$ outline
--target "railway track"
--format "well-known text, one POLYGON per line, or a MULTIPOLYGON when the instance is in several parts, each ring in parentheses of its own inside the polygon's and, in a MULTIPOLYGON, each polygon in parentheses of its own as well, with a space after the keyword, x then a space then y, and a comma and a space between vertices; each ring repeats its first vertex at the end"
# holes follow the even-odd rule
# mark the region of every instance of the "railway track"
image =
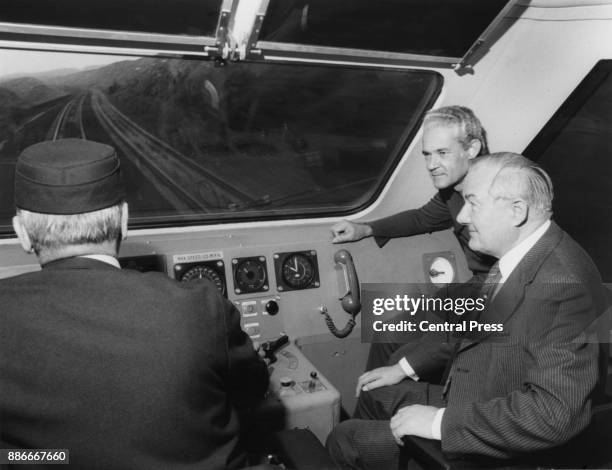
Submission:
POLYGON ((49 129, 46 136, 46 140, 55 140, 63 138, 78 138, 85 139, 87 138, 84 127, 82 117, 82 110, 84 101, 87 95, 83 95, 70 99, 63 107, 54 120, 49 129))
POLYGON ((115 107, 101 91, 93 90, 91 97, 92 109, 102 125, 113 140, 146 176, 155 184, 166 189, 166 197, 179 205, 181 198, 190 205, 206 212, 229 208, 238 204, 249 204, 256 200, 250 195, 236 189, 230 184, 215 175, 202 166, 185 156, 139 126, 115 107))

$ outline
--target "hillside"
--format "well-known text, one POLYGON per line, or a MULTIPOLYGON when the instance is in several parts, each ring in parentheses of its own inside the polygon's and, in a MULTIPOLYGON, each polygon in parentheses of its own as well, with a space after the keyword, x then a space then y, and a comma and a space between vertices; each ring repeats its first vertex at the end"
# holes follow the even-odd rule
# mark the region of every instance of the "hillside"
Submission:
POLYGON ((26 76, 22 77, 16 78, 0 83, 0 87, 4 88, 13 93, 23 100, 24 105, 33 106, 63 96, 65 93, 55 87, 49 86, 39 79, 26 76))

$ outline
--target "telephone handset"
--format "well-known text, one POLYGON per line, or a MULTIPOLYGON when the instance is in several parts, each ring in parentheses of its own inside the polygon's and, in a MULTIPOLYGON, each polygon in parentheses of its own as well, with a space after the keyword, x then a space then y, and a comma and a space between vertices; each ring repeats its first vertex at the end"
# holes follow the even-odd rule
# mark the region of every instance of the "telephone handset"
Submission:
POLYGON ((325 321, 329 329, 333 335, 339 338, 343 338, 349 335, 352 331, 356 323, 355 318, 361 309, 360 292, 359 282, 354 263, 351 255, 349 251, 345 249, 340 249, 334 256, 335 263, 341 267, 346 289, 342 291, 345 292, 339 297, 342 308, 351 315, 351 317, 344 328, 340 330, 336 327, 328 312, 326 307, 321 307, 320 311, 325 317, 325 321))

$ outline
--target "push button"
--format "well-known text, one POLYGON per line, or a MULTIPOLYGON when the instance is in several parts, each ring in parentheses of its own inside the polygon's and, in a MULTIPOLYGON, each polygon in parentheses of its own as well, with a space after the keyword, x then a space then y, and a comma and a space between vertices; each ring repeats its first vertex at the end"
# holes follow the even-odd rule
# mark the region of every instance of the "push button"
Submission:
POLYGON ((249 301, 245 302, 242 302, 241 306, 242 316, 245 317, 250 317, 257 316, 258 313, 257 308, 256 301, 249 301))

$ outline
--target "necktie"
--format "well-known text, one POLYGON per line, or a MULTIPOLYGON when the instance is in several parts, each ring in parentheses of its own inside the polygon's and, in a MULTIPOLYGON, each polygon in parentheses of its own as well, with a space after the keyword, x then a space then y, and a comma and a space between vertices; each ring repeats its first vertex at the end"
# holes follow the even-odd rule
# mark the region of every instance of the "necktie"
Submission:
MULTIPOLYGON (((480 294, 485 300, 485 306, 490 304, 498 290, 502 275, 497 261, 491 268, 479 290, 480 294)), ((460 348, 462 341, 460 338, 454 345, 451 357, 447 363, 442 380, 444 384, 443 393, 443 398, 445 397, 450 387, 451 379, 451 368, 460 348)))
POLYGON ((499 289, 499 283, 502 277, 498 262, 496 262, 491 268, 484 281, 480 291, 481 296, 485 298, 486 304, 490 303, 495 295, 499 289))

